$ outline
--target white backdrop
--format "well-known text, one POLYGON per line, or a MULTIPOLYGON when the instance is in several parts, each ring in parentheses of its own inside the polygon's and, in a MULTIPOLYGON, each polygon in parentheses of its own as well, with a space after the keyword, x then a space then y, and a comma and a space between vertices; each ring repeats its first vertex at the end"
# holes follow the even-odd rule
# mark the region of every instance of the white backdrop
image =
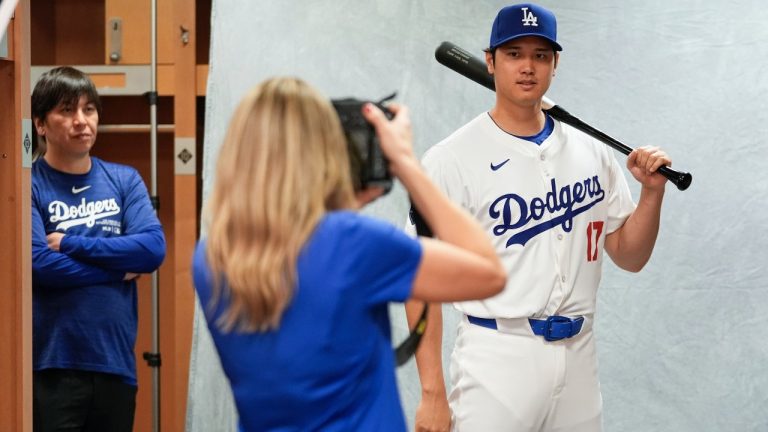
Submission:
MULTIPOLYGON (((559 40, 564 47, 557 75, 548 96, 585 121, 632 146, 654 144, 663 146, 673 157, 675 168, 694 173, 692 188, 683 193, 668 185, 660 235, 653 257, 642 273, 629 274, 608 263, 599 295, 596 325, 606 431, 768 431, 768 277, 763 269, 768 261, 768 173, 768 109, 768 9, 761 0, 726 0, 630 1, 594 0, 570 1, 540 0, 559 17, 559 40)), ((290 74, 302 77, 330 97, 353 96, 372 100, 398 90, 398 101, 411 107, 418 154, 493 104, 493 93, 436 63, 433 53, 441 41, 449 40, 480 56, 497 10, 509 3, 499 1, 423 0, 355 0, 274 2, 241 0, 213 1, 210 69, 207 96, 204 165, 204 195, 209 191, 215 156, 232 111, 246 90, 269 76, 290 74)), ((235 430, 236 416, 227 385, 203 322, 197 316, 193 346, 187 428, 191 431, 235 430)), ((399 186, 392 193, 365 211, 401 225, 407 210, 406 196, 399 186)), ((404 408, 411 422, 420 391, 413 361, 397 372, 404 408)), ((397 341, 407 334, 401 305, 390 308, 397 341)), ((456 315, 446 306, 445 358, 450 352, 456 315)))

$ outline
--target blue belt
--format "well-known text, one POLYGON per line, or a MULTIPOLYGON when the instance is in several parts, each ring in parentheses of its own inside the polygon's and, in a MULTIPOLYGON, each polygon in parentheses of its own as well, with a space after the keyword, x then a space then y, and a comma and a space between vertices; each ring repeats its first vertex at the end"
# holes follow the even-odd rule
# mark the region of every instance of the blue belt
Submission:
MULTIPOLYGON (((581 331, 584 321, 584 317, 572 318, 554 315, 544 319, 537 319, 529 318, 528 320, 534 334, 543 337, 548 341, 555 341, 575 336, 581 331)), ((491 329, 497 330, 498 327, 495 319, 481 318, 467 315, 469 322, 473 324, 491 329)))

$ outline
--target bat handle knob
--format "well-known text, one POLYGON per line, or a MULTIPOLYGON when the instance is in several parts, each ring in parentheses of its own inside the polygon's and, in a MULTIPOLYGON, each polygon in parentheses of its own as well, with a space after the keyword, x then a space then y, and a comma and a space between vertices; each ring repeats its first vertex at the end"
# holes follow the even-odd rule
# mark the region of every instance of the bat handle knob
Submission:
POLYGON ((679 190, 683 191, 687 189, 690 185, 692 181, 692 174, 685 172, 680 172, 666 166, 662 166, 658 171, 663 175, 670 181, 676 185, 679 190))
POLYGON ((683 191, 687 189, 690 185, 692 181, 692 175, 689 173, 682 173, 678 182, 676 182, 676 186, 677 186, 679 190, 683 191))

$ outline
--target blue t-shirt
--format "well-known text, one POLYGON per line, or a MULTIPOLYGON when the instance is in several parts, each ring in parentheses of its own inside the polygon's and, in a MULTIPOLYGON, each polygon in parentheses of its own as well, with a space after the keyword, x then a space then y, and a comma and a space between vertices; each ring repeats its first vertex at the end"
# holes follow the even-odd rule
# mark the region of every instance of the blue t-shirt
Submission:
POLYGON ((150 273, 160 265, 165 255, 165 241, 163 231, 153 209, 144 183, 136 170, 128 166, 110 163, 91 156, 92 166, 88 173, 79 175, 63 173, 52 168, 41 157, 32 168, 33 369, 38 370, 54 368, 73 369, 117 374, 130 384, 136 384, 134 347, 137 328, 137 298, 135 281, 122 281, 126 273, 150 273), (64 232, 59 251, 54 251, 47 246, 46 234, 64 232))
POLYGON ((240 418, 240 428, 245 431, 405 431, 406 427, 396 385, 395 363, 390 335, 388 303, 405 301, 410 295, 412 285, 421 257, 420 243, 389 224, 348 211, 337 211, 326 214, 302 250, 297 263, 297 288, 277 331, 246 333, 234 331, 222 334, 215 322, 227 305, 225 296, 213 310, 210 306, 212 276, 206 263, 204 239, 198 244, 193 262, 194 283, 224 370, 230 382, 240 418))

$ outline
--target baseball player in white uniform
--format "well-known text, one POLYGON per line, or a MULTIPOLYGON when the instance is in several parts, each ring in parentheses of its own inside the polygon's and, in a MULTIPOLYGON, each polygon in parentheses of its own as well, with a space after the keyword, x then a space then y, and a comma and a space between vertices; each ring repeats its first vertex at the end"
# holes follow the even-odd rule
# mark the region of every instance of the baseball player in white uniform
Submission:
MULTIPOLYGON (((548 116, 541 108, 541 99, 551 84, 562 47, 557 43, 555 15, 538 5, 523 4, 504 7, 494 19, 486 61, 496 83, 496 105, 489 111, 481 114, 424 154, 423 164, 437 184, 454 200, 476 217, 491 238, 509 273, 505 291, 491 299, 454 304, 463 316, 458 328, 450 366, 451 391, 446 393, 441 362, 441 307, 430 307, 429 324, 417 357, 423 397, 416 413, 416 430, 493 431, 600 431, 602 406, 592 325, 602 265, 606 252, 621 269, 638 272, 650 257, 656 239, 666 178, 654 171, 672 161, 657 147, 642 147, 630 153, 626 166, 642 187, 637 205, 632 198, 624 175, 610 148, 589 136, 548 116)), ((407 306, 409 321, 414 322, 422 307, 416 304, 407 306)))

